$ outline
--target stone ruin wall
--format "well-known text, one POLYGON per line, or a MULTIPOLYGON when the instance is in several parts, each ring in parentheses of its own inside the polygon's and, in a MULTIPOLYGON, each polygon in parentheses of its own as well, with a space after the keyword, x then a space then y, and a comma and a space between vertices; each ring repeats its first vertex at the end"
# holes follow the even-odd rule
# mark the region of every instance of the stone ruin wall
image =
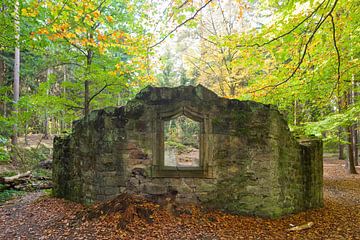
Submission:
POLYGON ((297 141, 291 134, 285 121, 279 111, 270 106, 250 101, 243 101, 221 98, 202 85, 171 88, 161 88, 147 87, 125 106, 117 108, 107 108, 91 112, 89 116, 75 123, 71 135, 55 138, 54 145, 53 177, 55 195, 79 202, 88 203, 109 199, 122 192, 141 194, 150 197, 172 196, 177 202, 193 202, 240 214, 275 217, 312 208, 321 207, 323 203, 322 188, 322 143, 318 140, 309 140, 297 141), (200 170, 169 170, 163 169, 159 160, 161 150, 159 143, 161 116, 181 113, 199 119, 202 123, 201 136, 203 140, 202 153, 203 162, 200 170))

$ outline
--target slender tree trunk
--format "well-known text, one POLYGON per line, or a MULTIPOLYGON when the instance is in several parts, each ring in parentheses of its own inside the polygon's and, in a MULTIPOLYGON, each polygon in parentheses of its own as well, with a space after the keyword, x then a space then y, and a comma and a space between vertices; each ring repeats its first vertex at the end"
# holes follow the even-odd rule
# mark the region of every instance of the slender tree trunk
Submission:
MULTIPOLYGON (((351 174, 357 174, 355 166, 354 155, 354 143, 353 139, 354 139, 353 133, 354 135, 353 126, 351 126, 351 125, 346 128, 347 132, 347 139, 348 145, 347 143, 348 149, 347 159, 348 157, 347 167, 347 172, 351 174)), ((347 108, 353 103, 352 98, 352 90, 350 89, 348 93, 349 94, 344 95, 346 96, 346 99, 345 103, 347 108)))
MULTIPOLYGON (((5 64, 3 60, 1 58, 0 61, 0 86, 6 85, 5 84, 5 64)), ((1 114, 3 114, 4 117, 5 115, 6 102, 7 101, 3 100, 0 106, 1 114)), ((1 51, 0 51, 1 54, 3 52, 1 51)))
POLYGON ((230 95, 231 97, 235 97, 236 93, 236 86, 237 85, 234 84, 230 85, 230 95))
POLYGON ((351 128, 352 127, 348 127, 347 129, 348 135, 348 143, 349 141, 348 148, 348 157, 347 172, 351 174, 357 174, 354 162, 354 158, 353 151, 354 153, 352 141, 353 137, 353 132, 351 128))
MULTIPOLYGON (((19 99, 19 95, 20 75, 20 46, 19 42, 20 38, 20 15, 19 13, 20 9, 19 4, 20 6, 19 0, 16 0, 14 13, 15 13, 14 19, 15 33, 15 46, 14 67, 14 75, 13 90, 14 94, 13 98, 14 102, 14 113, 17 117, 18 112, 17 103, 19 99)), ((18 141, 17 135, 18 133, 16 124, 14 124, 13 127, 13 135, 11 141, 12 145, 16 146, 18 141)), ((17 155, 13 154, 12 159, 15 164, 16 161, 16 156, 17 155)))
POLYGON ((342 128, 340 127, 338 131, 338 142, 339 140, 338 149, 338 154, 339 152, 338 158, 341 160, 345 160, 344 147, 344 146, 345 145, 341 144, 342 138, 342 128))
MULTIPOLYGON (((352 142, 353 146, 354 164, 356 166, 360 165, 359 164, 358 157, 358 129, 357 131, 358 124, 354 124, 352 128, 353 132, 353 137, 352 142)), ((352 104, 355 104, 356 102, 356 98, 358 94, 357 91, 357 85, 355 81, 355 76, 356 75, 352 74, 352 95, 351 93, 352 100, 352 104)))
POLYGON ((24 133, 24 137, 25 145, 29 145, 28 138, 28 122, 26 119, 24 133))
MULTIPOLYGON (((84 115, 87 116, 90 112, 90 81, 87 79, 86 79, 84 83, 85 92, 84 95, 84 115)), ((88 51, 87 57, 86 68, 86 78, 88 78, 88 77, 90 73, 90 69, 92 62, 93 52, 90 48, 88 51)))
MULTIPOLYGON (((49 130, 49 121, 48 110, 46 106, 45 105, 44 122, 44 139, 49 139, 50 135, 49 130)), ((47 71, 47 81, 49 81, 52 73, 53 72, 52 69, 48 68, 47 71)), ((47 95, 49 95, 49 90, 47 90, 47 95)))
POLYGON ((359 165, 358 156, 358 148, 357 144, 358 140, 358 135, 357 124, 354 124, 352 128, 353 134, 352 134, 353 136, 352 141, 353 149, 354 161, 354 165, 357 166, 359 165))
POLYGON ((47 109, 45 109, 44 120, 44 139, 49 139, 49 127, 48 114, 47 109))
POLYGON ((84 101, 84 115, 87 116, 89 114, 90 110, 90 101, 89 103, 90 95, 89 87, 90 83, 89 80, 85 80, 84 85, 85 90, 84 101))
POLYGON ((294 104, 294 126, 298 125, 297 124, 297 102, 295 99, 294 104))
POLYGON ((3 116, 6 117, 7 117, 7 104, 8 103, 4 102, 4 107, 3 111, 4 109, 3 116))
MULTIPOLYGON (((64 131, 66 127, 65 124, 65 122, 64 117, 65 113, 62 109, 61 113, 60 126, 60 133, 64 131)), ((64 65, 63 68, 63 82, 66 82, 67 80, 67 72, 66 65, 64 65)), ((65 100, 66 96, 66 88, 64 85, 63 92, 63 96, 62 96, 65 100)))
MULTIPOLYGON (((345 160, 344 147, 343 143, 342 145, 341 143, 343 139, 342 138, 342 134, 344 130, 342 127, 339 127, 338 130, 338 158, 341 160, 345 160)), ((340 92, 338 88, 338 95, 337 93, 338 103, 338 113, 341 113, 344 102, 346 105, 346 94, 344 99, 340 96, 340 92)))

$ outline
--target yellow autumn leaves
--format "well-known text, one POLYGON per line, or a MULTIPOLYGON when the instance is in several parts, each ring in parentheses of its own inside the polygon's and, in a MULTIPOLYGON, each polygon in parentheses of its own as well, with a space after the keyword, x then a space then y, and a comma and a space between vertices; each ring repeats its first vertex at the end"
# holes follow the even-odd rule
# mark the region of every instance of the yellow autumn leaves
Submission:
POLYGON ((29 8, 24 8, 22 9, 21 10, 21 15, 27 17, 36 17, 39 13, 39 11, 35 9, 29 8))

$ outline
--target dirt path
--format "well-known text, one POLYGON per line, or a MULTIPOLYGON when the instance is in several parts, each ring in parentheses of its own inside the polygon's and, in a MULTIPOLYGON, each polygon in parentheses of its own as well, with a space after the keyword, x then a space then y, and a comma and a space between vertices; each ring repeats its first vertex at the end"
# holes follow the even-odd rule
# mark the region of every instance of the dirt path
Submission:
MULTIPOLYGON (((329 160, 324 162, 324 190, 325 208, 300 213, 274 220, 231 215, 220 212, 204 212, 195 207, 188 213, 178 216, 172 216, 160 209, 155 211, 153 215, 153 222, 149 223, 135 217, 124 229, 119 228, 118 222, 126 216, 117 213, 105 214, 95 219, 87 220, 80 214, 86 209, 82 205, 59 199, 44 196, 40 193, 32 193, 21 198, 7 203, 0 207, 0 239, 112 239, 254 239, 332 239, 337 240, 346 239, 360 239, 360 175, 346 175, 342 166, 343 162, 334 160, 329 160), (311 221, 315 223, 311 229, 296 232, 287 232, 291 225, 300 225, 311 221)), ((360 167, 356 168, 360 174, 360 167)))

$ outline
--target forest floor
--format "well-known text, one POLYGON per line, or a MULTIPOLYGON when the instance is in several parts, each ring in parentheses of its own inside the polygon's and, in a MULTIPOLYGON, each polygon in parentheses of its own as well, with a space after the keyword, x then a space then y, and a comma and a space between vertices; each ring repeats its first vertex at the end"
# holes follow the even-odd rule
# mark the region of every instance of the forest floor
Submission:
MULTIPOLYGON (((233 215, 217 211, 207 211, 199 207, 191 206, 175 211, 169 211, 167 207, 144 201, 123 196, 99 205, 88 207, 61 199, 54 198, 40 192, 33 192, 19 198, 11 200, 0 206, 0 239, 204 239, 328 239, 360 239, 360 175, 347 175, 344 170, 343 161, 324 158, 324 199, 325 207, 291 215, 274 220, 233 215), (315 223, 311 228, 299 231, 287 231, 293 226, 303 225, 310 222, 315 223)), ((356 169, 360 174, 360 167, 356 169)))

